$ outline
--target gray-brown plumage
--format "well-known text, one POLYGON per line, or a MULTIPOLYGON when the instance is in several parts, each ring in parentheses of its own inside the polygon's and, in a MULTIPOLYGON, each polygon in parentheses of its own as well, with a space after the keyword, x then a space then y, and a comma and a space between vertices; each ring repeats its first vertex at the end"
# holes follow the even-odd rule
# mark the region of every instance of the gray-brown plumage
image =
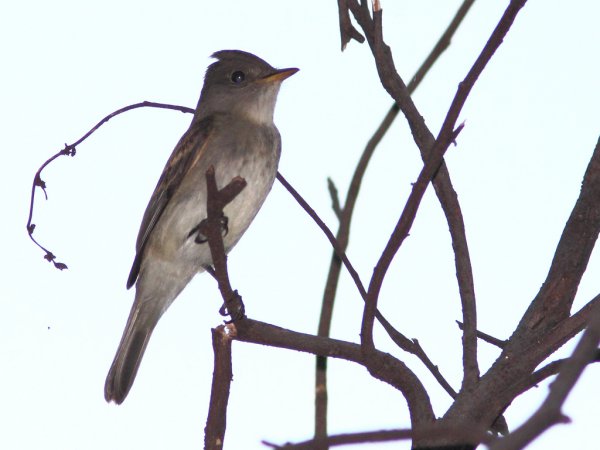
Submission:
POLYGON ((156 186, 143 217, 136 245, 136 254, 126 287, 136 286, 136 295, 125 330, 105 383, 105 399, 121 404, 130 390, 152 332, 161 316, 193 277, 212 262, 208 243, 197 243, 191 231, 206 217, 206 171, 210 165, 215 167, 217 184, 220 189, 236 176, 242 176, 248 185, 224 210, 228 231, 224 238, 226 252, 234 246, 248 227, 262 205, 272 186, 276 174, 281 148, 280 135, 273 122, 274 107, 281 82, 295 73, 297 69, 277 70, 261 59, 249 53, 233 50, 215 52, 216 62, 209 66, 202 91, 192 123, 173 151, 156 186))

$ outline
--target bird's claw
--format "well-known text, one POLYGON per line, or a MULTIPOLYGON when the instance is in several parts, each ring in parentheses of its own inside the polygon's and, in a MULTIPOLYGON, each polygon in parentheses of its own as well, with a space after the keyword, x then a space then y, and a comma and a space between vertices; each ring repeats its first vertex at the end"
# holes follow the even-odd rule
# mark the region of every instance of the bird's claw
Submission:
POLYGON ((233 293, 232 298, 227 299, 227 302, 220 307, 219 312, 221 316, 228 316, 231 318, 225 321, 226 324, 232 323, 237 321, 246 317, 245 314, 245 307, 241 297, 236 289, 233 293))
MULTIPOLYGON (((188 235, 188 238, 195 235, 194 242, 198 244, 202 244, 208 242, 208 238, 203 231, 206 227, 207 219, 203 219, 199 224, 192 229, 188 235)), ((228 233, 228 217, 222 214, 220 218, 220 222, 221 232, 223 239, 228 233)))

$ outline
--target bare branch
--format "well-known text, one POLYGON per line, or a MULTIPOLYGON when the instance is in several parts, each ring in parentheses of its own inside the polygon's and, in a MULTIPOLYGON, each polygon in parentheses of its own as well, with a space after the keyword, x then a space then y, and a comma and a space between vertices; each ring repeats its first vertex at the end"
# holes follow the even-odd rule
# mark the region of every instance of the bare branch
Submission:
POLYGON ((45 161, 36 172, 32 185, 28 218, 26 227, 30 239, 41 249, 45 252, 44 258, 48 261, 53 263, 56 268, 60 270, 67 269, 67 265, 57 261, 55 255, 36 240, 33 235, 36 225, 32 223, 35 204, 35 195, 37 186, 42 189, 47 200, 46 183, 41 178, 42 171, 50 164, 60 156, 75 156, 76 152, 76 148, 104 124, 114 117, 128 111, 139 108, 147 107, 176 110, 186 113, 194 113, 193 109, 177 105, 151 102, 144 101, 136 104, 129 105, 113 112, 106 116, 101 120, 84 135, 73 144, 65 144, 65 147, 45 161))
MULTIPOLYGON (((536 345, 531 345, 526 348, 527 352, 535 365, 542 361, 557 350, 583 330, 589 322, 594 310, 600 303, 600 294, 599 294, 591 300, 580 310, 567 319, 560 322, 554 327, 544 332, 533 341, 536 345)), ((528 339, 528 336, 519 339, 528 339)))
MULTIPOLYGON (((478 338, 488 343, 496 346, 500 348, 500 349, 504 348, 505 344, 506 344, 506 340, 502 340, 480 331, 478 329, 476 333, 478 338)), ((462 322, 457 320, 456 323, 457 323, 460 330, 464 329, 463 323, 462 322)))
POLYGON ((231 338, 228 334, 228 326, 220 326, 212 330, 212 339, 214 355, 214 368, 212 382, 210 403, 205 432, 205 450, 220 450, 223 448, 226 426, 226 416, 231 382, 233 375, 232 370, 231 347, 231 338))
MULTIPOLYGON (((336 237, 341 248, 345 251, 348 245, 350 230, 350 226, 360 187, 369 162, 377 146, 396 118, 400 109, 396 103, 394 103, 373 135, 369 140, 361 156, 352 178, 343 208, 338 214, 336 205, 337 195, 332 195, 334 207, 340 223, 336 237)), ((474 0, 465 0, 444 32, 428 56, 412 78, 408 86, 408 91, 412 94, 441 54, 448 48, 454 34, 470 8, 474 0)), ((335 297, 341 271, 341 261, 335 252, 332 256, 324 292, 318 330, 318 336, 329 336, 335 297)), ((316 364, 315 389, 315 437, 326 437, 327 405, 327 392, 326 359, 321 357, 317 357, 316 364)), ((411 341, 403 336, 378 312, 377 318, 394 341, 402 348, 410 347, 411 341), (403 337, 404 346, 397 343, 398 336, 403 337)), ((339 0, 338 4, 340 16, 340 28, 343 20, 350 21, 346 1, 339 0)), ((436 379, 440 378, 445 386, 449 386, 435 365, 437 372, 436 379)), ((344 42, 344 33, 342 30, 342 50, 348 41, 344 42)), ((445 389, 451 394, 454 390, 445 389)))
MULTIPOLYGON (((356 168, 348 190, 340 221, 340 225, 336 238, 341 248, 345 251, 348 245, 351 221, 363 178, 373 153, 397 116, 400 109, 397 103, 394 103, 373 135, 368 142, 356 168)), ((412 78, 407 88, 412 95, 422 80, 442 53, 447 49, 455 32, 470 8, 474 0, 465 0, 444 32, 424 62, 412 78)), ((334 251, 324 292, 323 305, 319 327, 319 335, 325 336, 329 334, 329 328, 331 321, 331 315, 341 267, 341 262, 334 251)))
POLYGON ((278 171, 277 178, 280 182, 314 221, 324 233, 330 242, 334 250, 345 266, 353 280, 362 298, 366 298, 366 291, 358 274, 347 257, 344 249, 340 246, 332 232, 318 215, 302 197, 278 171))
POLYGON ((331 178, 327 178, 328 185, 328 189, 332 202, 332 208, 338 219, 340 221, 342 212, 341 210, 339 196, 337 188, 335 184, 331 178))
POLYGON ((246 318, 235 323, 237 331, 236 340, 311 353, 317 355, 342 359, 354 362, 367 367, 374 377, 391 385, 402 393, 407 402, 413 426, 419 426, 433 423, 435 419, 429 397, 424 387, 416 375, 402 362, 387 353, 376 351, 369 355, 368 361, 364 356, 360 345, 340 340, 296 332, 246 318))
POLYGON ((297 450, 313 450, 320 447, 325 448, 329 447, 353 444, 383 442, 412 439, 417 439, 423 436, 431 436, 475 441, 487 443, 496 441, 494 438, 476 429, 458 429, 454 427, 445 426, 437 422, 424 426, 420 430, 402 429, 396 429, 342 434, 327 436, 322 439, 316 439, 290 444, 279 445, 264 441, 263 444, 274 449, 297 450))
POLYGON ((409 339, 397 330, 377 311, 376 313, 376 317, 394 343, 401 349, 414 355, 421 361, 434 377, 440 385, 453 399, 457 396, 456 392, 442 374, 437 365, 434 364, 427 355, 419 343, 418 339, 409 339))
POLYGON ((437 42, 426 59, 411 79, 407 87, 409 94, 412 94, 415 89, 439 57, 451 44, 452 38, 473 4, 475 0, 464 0, 451 21, 447 28, 437 42))
POLYGON ((411 429, 402 430, 399 429, 395 430, 382 430, 366 432, 352 433, 327 436, 321 439, 313 439, 293 444, 278 445, 265 441, 261 442, 267 446, 279 450, 313 450, 317 448, 326 448, 343 445, 366 443, 384 442, 411 439, 413 434, 411 429))
MULTIPOLYGON (((404 336, 392 326, 378 310, 375 310, 375 316, 382 325, 392 340, 402 349, 413 354, 419 358, 451 396, 456 396, 455 392, 444 378, 437 367, 431 362, 423 350, 420 346, 404 336)), ((303 198, 289 183, 279 172, 277 178, 318 225, 328 238, 338 257, 343 261, 354 280, 357 287, 362 298, 366 303, 366 293, 358 275, 351 264, 346 255, 339 250, 340 246, 329 229, 318 215, 303 198)), ((326 378, 325 374, 318 374, 326 364, 326 361, 322 359, 317 359, 317 378, 316 383, 317 391, 317 395, 324 395, 320 389, 326 382, 326 378)), ((319 423, 322 424, 325 419, 321 414, 319 423)))
MULTIPOLYGON (((222 234, 222 226, 223 208, 233 200, 246 186, 246 181, 240 177, 236 177, 223 188, 219 190, 216 183, 215 168, 211 165, 206 172, 207 194, 206 206, 207 218, 198 225, 197 232, 208 239, 208 243, 214 268, 208 271, 216 279, 227 313, 231 316, 232 322, 241 320, 245 317, 244 306, 237 291, 232 290, 228 274, 227 261, 222 234)), ((235 332, 235 327, 229 325, 218 327, 212 330, 212 336, 214 355, 214 367, 208 416, 205 431, 205 450, 221 450, 223 447, 226 428, 226 415, 232 376, 231 341, 232 336, 235 332)))
POLYGON ((348 10, 347 1, 349 0, 338 0, 338 5, 339 21, 341 41, 341 50, 344 51, 348 43, 353 39, 360 43, 364 43, 364 37, 352 24, 348 10))
POLYGON ((417 339, 413 339, 414 346, 415 348, 413 353, 422 361, 427 368, 433 375, 438 382, 451 397, 455 398, 457 394, 456 392, 448 382, 442 375, 437 366, 433 364, 433 363, 426 354, 417 339))
MULTIPOLYGON (((372 19, 368 10, 355 4, 350 4, 351 10, 364 31, 375 58, 378 71, 383 85, 397 102, 407 118, 414 138, 421 151, 428 154, 434 146, 433 137, 413 102, 403 81, 395 69, 390 49, 383 40, 381 28, 381 11, 374 11, 372 19)), ((463 364, 464 368, 463 389, 472 386, 477 382, 479 375, 477 360, 476 311, 474 290, 472 280, 472 271, 462 221, 462 216, 458 210, 459 223, 453 223, 459 227, 453 230, 453 243, 455 250, 457 268, 465 328, 463 335, 463 364), (461 241, 454 240, 457 235, 461 241)), ((513 0, 508 7, 484 48, 458 89, 438 136, 438 140, 452 132, 459 114, 473 85, 503 40, 515 19, 525 0, 515 1, 513 0)), ((375 282, 375 291, 379 283, 375 282)), ((458 207, 458 202, 452 202, 458 207)))
POLYGON ((520 332, 527 333, 535 328, 537 334, 541 328, 551 327, 568 316, 578 287, 587 265, 600 231, 600 171, 600 138, 599 138, 583 179, 580 195, 565 226, 559 242, 547 277, 538 294, 531 304, 519 325, 520 332))
MULTIPOLYGON (((542 323, 535 329, 527 328, 525 318, 504 346, 500 356, 471 392, 461 393, 444 416, 448 420, 489 422, 494 420, 516 397, 530 387, 531 376, 537 366, 564 344, 571 339, 589 323, 595 309, 600 307, 600 295, 598 295, 579 311, 570 317, 560 319, 552 326, 542 323)), ((597 144, 585 174, 579 198, 574 209, 580 208, 582 202, 589 206, 577 220, 584 219, 588 231, 581 230, 582 241, 587 241, 589 234, 589 230, 597 227, 600 207, 597 200, 600 195, 600 145, 597 144), (596 197, 591 196, 590 192, 596 192, 596 197)), ((585 245, 571 237, 574 241, 573 250, 577 252, 585 245)), ((571 280, 575 272, 569 271, 560 279, 571 280)), ((549 310, 547 315, 552 316, 556 311, 549 310)))
MULTIPOLYGON (((453 187, 446 165, 442 164, 433 180, 434 187, 447 221, 455 254, 456 273, 461 301, 463 308, 463 321, 468 318, 472 325, 466 328, 463 334, 463 364, 474 369, 466 370, 463 383, 473 383, 477 376, 476 356, 476 324, 474 283, 463 217, 457 195, 453 187)), ((376 65, 383 85, 396 102, 394 106, 403 112, 407 118, 415 141, 419 147, 423 161, 426 161, 429 150, 433 145, 435 140, 415 106, 410 97, 410 92, 396 72, 391 53, 388 47, 386 52, 376 51, 372 34, 367 33, 372 51, 375 57, 376 65)), ((372 20, 367 10, 354 6, 353 13, 364 30, 369 30, 373 31, 372 20)))
POLYGON ((379 295, 386 273, 395 255, 408 234, 416 216, 417 211, 429 183, 440 166, 445 152, 449 146, 456 138, 462 129, 462 124, 451 135, 441 136, 432 150, 429 158, 422 169, 413 187, 399 220, 374 270, 368 290, 368 294, 363 315, 361 330, 361 340, 363 348, 368 352, 374 350, 373 333, 373 327, 379 295))
POLYGON ((586 366, 595 358, 600 340, 600 306, 596 305, 592 314, 591 321, 570 358, 561 364, 560 371, 556 379, 552 384, 547 398, 533 416, 528 419, 523 425, 506 437, 490 446, 490 450, 515 450, 522 449, 546 430, 559 423, 566 423, 570 421, 561 411, 564 402, 586 366))
POLYGON ((211 165, 206 172, 207 190, 207 218, 200 223, 197 232, 201 235, 207 237, 214 269, 213 277, 217 280, 219 289, 224 302, 224 306, 220 313, 230 315, 232 321, 239 320, 245 316, 244 306, 240 295, 232 289, 229 279, 227 265, 227 258, 222 237, 222 226, 223 208, 235 198, 246 187, 246 181, 239 176, 234 178, 223 188, 219 190, 216 183, 215 168, 211 165))

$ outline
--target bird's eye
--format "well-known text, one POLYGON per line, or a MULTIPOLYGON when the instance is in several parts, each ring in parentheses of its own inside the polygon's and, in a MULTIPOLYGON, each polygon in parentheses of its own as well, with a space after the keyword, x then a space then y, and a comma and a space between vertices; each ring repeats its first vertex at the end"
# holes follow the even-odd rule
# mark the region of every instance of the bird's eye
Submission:
POLYGON ((232 82, 237 84, 241 83, 245 80, 245 76, 244 72, 240 71, 235 71, 231 76, 231 78, 232 82))

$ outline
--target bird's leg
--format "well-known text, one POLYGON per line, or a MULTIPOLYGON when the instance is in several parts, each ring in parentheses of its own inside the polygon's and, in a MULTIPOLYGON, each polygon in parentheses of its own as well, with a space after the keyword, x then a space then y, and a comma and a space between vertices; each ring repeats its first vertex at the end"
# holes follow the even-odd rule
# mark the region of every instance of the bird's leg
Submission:
POLYGON ((206 272, 210 274, 214 279, 218 281, 214 267, 211 265, 206 265, 202 267, 206 272))
MULTIPOLYGON (((219 310, 220 315, 225 316, 230 316, 231 320, 226 321, 227 324, 245 317, 245 307, 242 298, 239 294, 237 290, 234 290, 229 298, 222 305, 219 310)), ((209 273, 214 279, 218 280, 214 267, 210 265, 202 266, 208 274, 209 273)))

